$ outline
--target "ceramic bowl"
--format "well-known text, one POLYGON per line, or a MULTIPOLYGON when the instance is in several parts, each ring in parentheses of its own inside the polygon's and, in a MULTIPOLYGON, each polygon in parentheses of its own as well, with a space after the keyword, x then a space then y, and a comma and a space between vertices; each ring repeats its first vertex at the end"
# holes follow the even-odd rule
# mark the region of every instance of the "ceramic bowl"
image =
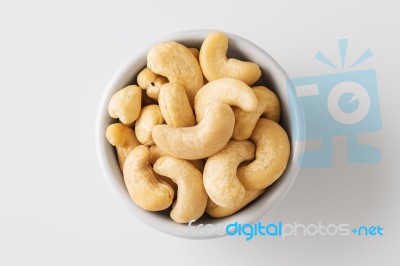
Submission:
POLYGON ((259 219, 264 216, 285 197, 295 180, 300 168, 300 159, 304 149, 302 142, 297 141, 304 133, 304 126, 302 109, 293 92, 288 85, 288 76, 278 63, 264 50, 245 38, 230 33, 226 33, 229 37, 229 47, 228 56, 249 61, 256 62, 260 67, 263 73, 259 83, 273 90, 278 96, 280 100, 282 111, 281 125, 285 128, 291 141, 291 154, 287 168, 283 175, 256 200, 240 211, 233 215, 225 218, 215 219, 206 215, 194 223, 189 224, 177 224, 169 216, 169 210, 161 212, 150 212, 140 209, 130 198, 124 183, 122 174, 117 161, 115 148, 109 144, 105 136, 107 126, 116 121, 109 116, 107 108, 111 96, 117 91, 130 84, 136 84, 136 76, 146 65, 146 56, 149 49, 154 45, 163 41, 177 41, 187 46, 200 48, 202 42, 212 30, 191 30, 175 33, 157 42, 149 44, 148 49, 141 52, 136 52, 123 64, 119 68, 109 82, 99 104, 95 132, 96 146, 98 158, 103 174, 119 199, 133 215, 148 225, 162 232, 179 237, 199 239, 204 238, 211 238, 226 235, 225 229, 227 225, 237 222, 242 224, 247 223, 255 223, 259 219))

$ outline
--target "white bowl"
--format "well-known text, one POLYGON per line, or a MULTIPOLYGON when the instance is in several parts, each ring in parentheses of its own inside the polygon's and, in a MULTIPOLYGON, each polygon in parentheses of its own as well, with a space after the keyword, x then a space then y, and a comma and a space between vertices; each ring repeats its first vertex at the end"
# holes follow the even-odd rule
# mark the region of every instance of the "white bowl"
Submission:
MULTIPOLYGON (((97 154, 102 171, 119 198, 133 215, 152 227, 162 232, 180 237, 200 239, 205 238, 211 238, 226 235, 225 230, 226 225, 236 222, 241 223, 253 223, 266 214, 283 199, 296 179, 300 166, 301 155, 304 150, 303 144, 297 141, 304 133, 303 112, 292 91, 287 89, 288 76, 276 61, 262 49, 251 42, 239 36, 230 33, 226 33, 229 37, 229 50, 228 55, 237 58, 255 62, 259 65, 263 73, 261 79, 262 83, 274 91, 280 99, 282 111, 281 125, 285 128, 291 140, 291 154, 287 168, 283 175, 262 195, 255 201, 234 215, 224 218, 217 219, 206 216, 195 223, 191 224, 191 228, 185 224, 177 224, 170 218, 168 211, 156 213, 143 210, 136 205, 130 198, 124 183, 122 174, 118 164, 114 147, 108 143, 105 134, 107 126, 116 121, 109 116, 107 108, 111 96, 117 91, 130 84, 136 84, 136 76, 146 65, 146 56, 149 49, 159 42, 151 44, 145 51, 135 53, 118 69, 106 87, 100 102, 97 117, 95 133, 97 154)), ((189 47, 200 47, 202 42, 212 30, 191 30, 176 33, 160 41, 177 41, 189 47)))

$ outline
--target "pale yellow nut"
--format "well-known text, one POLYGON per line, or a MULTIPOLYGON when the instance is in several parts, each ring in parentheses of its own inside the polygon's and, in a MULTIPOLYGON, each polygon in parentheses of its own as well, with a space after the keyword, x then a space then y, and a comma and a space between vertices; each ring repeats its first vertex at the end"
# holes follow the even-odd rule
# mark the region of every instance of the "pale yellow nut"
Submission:
POLYGON ((232 78, 240 80, 249 85, 253 84, 261 77, 261 71, 258 65, 252 62, 246 62, 231 58, 229 60, 226 54, 228 50, 228 36, 221 32, 215 32, 208 35, 206 39, 204 40, 200 50, 199 59, 202 71, 205 77, 208 81, 216 80, 222 78, 232 78))
POLYGON ((232 106, 236 106, 248 112, 254 111, 257 107, 257 99, 255 94, 251 88, 242 81, 230 78, 224 78, 215 80, 208 83, 201 88, 196 95, 195 100, 194 106, 196 117, 197 122, 201 121, 204 115, 204 112, 208 105, 213 102, 223 102, 227 104, 232 106))
POLYGON ((177 83, 165 83, 161 88, 158 100, 161 112, 167 124, 174 127, 187 127, 194 126, 196 123, 195 117, 193 111, 191 107, 184 87, 177 83))
POLYGON ((109 103, 108 107, 109 115, 113 118, 119 118, 120 121, 125 124, 130 124, 134 122, 138 117, 140 113, 141 108, 142 90, 141 88, 135 85, 131 85, 122 89, 113 95, 109 103))
POLYGON ((176 223, 187 223, 194 219, 195 221, 202 216, 206 208, 208 196, 207 195, 204 188, 201 172, 194 167, 190 162, 170 156, 164 156, 157 160, 154 166, 154 170, 160 175, 171 178, 178 186, 177 199, 173 206, 170 216, 176 223))
POLYGON ((219 102, 214 102, 207 107, 205 113, 204 118, 198 125, 191 127, 177 128, 167 125, 158 125, 153 128, 152 135, 156 145, 164 152, 176 157, 184 159, 193 160, 205 158, 214 154, 223 148, 232 136, 234 124, 234 115, 232 109, 229 105, 219 102))
POLYGON ((255 146, 251 141, 245 140, 240 141, 234 140, 230 140, 222 150, 208 158, 203 173, 203 180, 206 191, 211 200, 218 205, 223 207, 232 208, 239 204, 243 199, 245 195, 245 190, 243 186, 239 181, 236 174, 237 168, 241 162, 254 159, 255 146))
POLYGON ((147 67, 155 73, 166 77, 171 82, 181 84, 185 89, 191 105, 197 92, 203 85, 203 75, 199 63, 193 54, 188 48, 177 42, 164 42, 151 48, 147 56, 147 67))
POLYGON ((127 156, 133 149, 141 144, 137 139, 134 130, 128 126, 121 123, 116 123, 108 126, 106 132, 106 137, 110 144, 116 147, 118 160, 120 168, 122 169, 127 156))
MULTIPOLYGON (((168 156, 168 154, 162 151, 161 150, 160 148, 155 145, 151 145, 153 146, 150 146, 150 155, 149 162, 153 165, 154 165, 156 161, 160 158, 164 156, 168 156)), ((201 172, 203 172, 204 166, 204 162, 201 160, 189 160, 190 163, 194 166, 201 172)), ((159 177, 166 182, 171 185, 171 186, 174 190, 176 196, 177 190, 177 185, 170 179, 166 177, 162 176, 159 177)))
POLYGON ((220 206, 216 204, 210 199, 208 201, 206 209, 206 213, 212 217, 215 218, 220 218, 229 216, 237 212, 242 209, 246 206, 251 202, 264 193, 265 189, 261 189, 263 190, 246 191, 245 195, 241 202, 239 204, 232 208, 228 208, 220 206))
POLYGON ((158 211, 166 209, 171 205, 174 197, 174 190, 169 184, 161 180, 159 176, 154 171, 149 162, 150 155, 150 151, 148 147, 144 145, 140 145, 130 152, 125 162, 123 170, 124 180, 129 194, 134 203, 145 210, 152 211, 158 211))
POLYGON ((138 74, 137 78, 137 82, 140 87, 145 90, 146 90, 146 94, 151 98, 155 100, 158 100, 159 92, 161 88, 162 85, 168 82, 168 79, 162 76, 156 74, 151 70, 149 68, 145 68, 138 74))
POLYGON ((152 130, 155 125, 159 125, 164 123, 164 119, 161 113, 159 105, 152 104, 154 105, 149 105, 144 107, 141 112, 140 115, 135 124, 135 130, 136 136, 140 143, 149 146, 154 144, 152 136, 152 130))
POLYGON ((287 166, 290 153, 290 143, 286 132, 279 124, 271 120, 261 118, 257 123, 250 138, 256 145, 256 159, 248 165, 239 167, 237 173, 238 178, 246 190, 257 190, 265 188, 269 186, 277 180, 283 173, 287 166))
POLYGON ((253 92, 254 92, 257 98, 257 108, 251 112, 247 112, 242 110, 238 108, 233 108, 235 115, 235 125, 234 132, 232 138, 238 140, 243 140, 249 138, 256 124, 260 117, 266 118, 274 121, 279 123, 281 111, 280 104, 279 100, 275 93, 263 86, 258 86, 253 88, 253 92))
MULTIPOLYGON (((150 154, 151 152, 150 158, 150 162, 152 165, 160 158, 164 156, 167 156, 168 154, 164 152, 157 146, 156 145, 152 145, 151 147, 150 145, 150 154)), ((191 163, 201 172, 203 172, 204 168, 204 164, 203 160, 199 159, 197 160, 187 160, 191 163)))

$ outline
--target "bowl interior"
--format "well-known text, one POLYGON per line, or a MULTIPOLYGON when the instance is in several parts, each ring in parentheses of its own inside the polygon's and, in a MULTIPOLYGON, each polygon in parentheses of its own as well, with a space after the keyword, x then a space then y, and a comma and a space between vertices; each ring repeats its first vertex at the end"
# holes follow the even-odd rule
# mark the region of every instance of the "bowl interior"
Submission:
MULTIPOLYGON (((264 51, 256 45, 241 37, 227 32, 229 39, 229 49, 228 56, 244 60, 256 62, 260 67, 263 73, 261 79, 257 84, 266 86, 275 92, 280 99, 282 111, 281 125, 285 128, 291 141, 291 154, 287 168, 283 175, 256 200, 234 215, 225 218, 215 219, 205 215, 190 227, 185 224, 177 224, 169 218, 169 210, 158 213, 154 213, 143 210, 134 204, 130 198, 124 183, 122 174, 118 166, 115 149, 108 142, 105 136, 107 125, 117 122, 108 115, 107 107, 110 99, 113 94, 127 85, 136 84, 136 76, 146 65, 146 55, 151 46, 145 51, 135 54, 122 65, 113 76, 104 92, 98 109, 96 128, 96 147, 100 165, 106 178, 114 189, 121 200, 133 214, 147 224, 162 232, 177 236, 191 238, 210 238, 225 235, 225 226, 233 222, 243 223, 253 223, 272 209, 284 197, 295 180, 300 167, 300 155, 304 149, 303 144, 297 141, 304 133, 303 113, 291 90, 287 88, 288 77, 279 64, 264 51)), ((200 48, 202 41, 212 31, 208 30, 195 30, 176 33, 160 41, 177 41, 187 46, 200 48)))

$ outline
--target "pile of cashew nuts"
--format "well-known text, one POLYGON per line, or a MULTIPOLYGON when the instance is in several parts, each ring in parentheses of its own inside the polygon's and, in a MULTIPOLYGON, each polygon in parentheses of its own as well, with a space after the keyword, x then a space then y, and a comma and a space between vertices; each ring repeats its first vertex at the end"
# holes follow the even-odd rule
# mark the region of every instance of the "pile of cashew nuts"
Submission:
POLYGON ((262 76, 258 64, 227 58, 228 38, 224 33, 215 32, 208 35, 202 44, 200 49, 188 48, 178 42, 163 42, 151 48, 147 55, 147 66, 137 76, 137 85, 130 85, 115 93, 110 100, 108 110, 111 117, 120 121, 109 125, 106 132, 107 139, 116 149, 118 160, 128 192, 135 204, 148 211, 161 211, 173 206, 169 216, 177 223, 186 223, 200 218, 205 213, 216 218, 228 216, 238 211, 254 200, 281 176, 287 165, 290 153, 290 142, 284 129, 278 124, 281 113, 279 99, 272 91, 263 86, 252 86, 262 76))

